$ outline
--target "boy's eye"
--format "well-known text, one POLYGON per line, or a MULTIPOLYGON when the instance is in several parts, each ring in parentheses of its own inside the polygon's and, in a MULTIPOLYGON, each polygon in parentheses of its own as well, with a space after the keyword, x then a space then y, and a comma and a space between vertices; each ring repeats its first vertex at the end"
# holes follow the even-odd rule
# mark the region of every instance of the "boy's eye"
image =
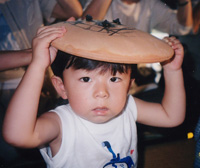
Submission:
POLYGON ((90 77, 82 77, 80 80, 83 82, 90 82, 91 81, 90 77))
POLYGON ((117 77, 113 77, 109 80, 112 82, 119 82, 120 80, 121 79, 117 77))

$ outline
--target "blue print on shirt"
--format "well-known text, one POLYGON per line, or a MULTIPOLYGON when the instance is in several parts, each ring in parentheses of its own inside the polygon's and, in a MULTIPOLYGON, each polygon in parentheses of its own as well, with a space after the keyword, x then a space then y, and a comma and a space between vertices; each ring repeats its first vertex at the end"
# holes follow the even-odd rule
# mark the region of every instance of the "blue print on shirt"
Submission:
POLYGON ((117 156, 116 156, 111 147, 110 143, 108 141, 104 141, 102 144, 103 147, 107 147, 108 150, 111 154, 112 152, 113 158, 109 161, 111 162, 106 163, 103 168, 107 168, 111 166, 115 168, 132 168, 134 167, 134 163, 131 157, 129 156, 128 156, 124 158, 120 159, 120 155, 118 152, 117 156))

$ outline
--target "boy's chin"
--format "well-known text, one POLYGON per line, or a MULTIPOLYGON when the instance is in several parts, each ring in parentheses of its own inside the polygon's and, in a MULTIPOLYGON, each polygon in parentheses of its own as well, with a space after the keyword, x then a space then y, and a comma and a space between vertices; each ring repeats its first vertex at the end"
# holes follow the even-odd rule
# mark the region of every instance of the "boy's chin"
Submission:
POLYGON ((97 124, 103 124, 108 122, 113 119, 109 118, 101 117, 98 117, 94 118, 91 119, 90 117, 90 119, 84 118, 82 118, 92 123, 97 124))
MULTIPOLYGON (((104 124, 107 123, 112 120, 113 118, 103 118, 103 117, 99 117, 89 122, 91 122, 96 124, 104 124)), ((114 117, 115 118, 115 117, 114 117)))

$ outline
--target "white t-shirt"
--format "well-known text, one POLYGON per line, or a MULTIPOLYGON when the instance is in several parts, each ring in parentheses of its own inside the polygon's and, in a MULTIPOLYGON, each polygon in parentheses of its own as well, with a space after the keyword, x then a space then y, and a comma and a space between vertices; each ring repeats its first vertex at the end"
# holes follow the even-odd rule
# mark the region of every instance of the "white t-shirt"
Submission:
POLYGON ((60 106, 53 111, 57 113, 61 120, 62 126, 62 143, 60 148, 57 154, 53 158, 51 155, 51 151, 49 147, 44 148, 40 149, 40 151, 49 168, 71 168, 90 167, 94 168, 112 167, 112 163, 119 167, 137 167, 137 134, 136 125, 137 111, 135 102, 132 96, 128 96, 127 104, 122 114, 108 122, 103 124, 95 124, 81 118, 74 113, 69 105, 60 106))

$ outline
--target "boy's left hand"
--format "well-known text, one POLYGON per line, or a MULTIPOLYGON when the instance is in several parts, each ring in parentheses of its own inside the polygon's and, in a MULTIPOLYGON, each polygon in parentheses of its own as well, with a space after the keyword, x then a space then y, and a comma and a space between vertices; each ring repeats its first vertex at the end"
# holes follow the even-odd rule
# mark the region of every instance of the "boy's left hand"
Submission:
POLYGON ((163 62, 163 69, 166 70, 170 71, 174 71, 178 70, 182 68, 182 66, 184 55, 184 50, 182 45, 179 40, 174 37, 165 37, 163 40, 169 44, 172 48, 174 51, 174 57, 171 59, 165 62, 163 62))

